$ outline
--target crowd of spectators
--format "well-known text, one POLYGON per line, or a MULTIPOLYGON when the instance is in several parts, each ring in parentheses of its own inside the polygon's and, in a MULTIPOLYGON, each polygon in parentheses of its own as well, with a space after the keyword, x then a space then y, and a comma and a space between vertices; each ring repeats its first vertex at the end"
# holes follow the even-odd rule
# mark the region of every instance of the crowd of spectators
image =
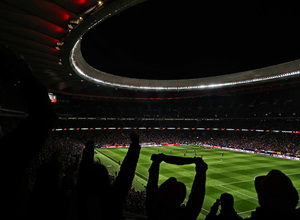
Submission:
POLYGON ((126 199, 124 204, 123 205, 123 210, 126 211, 133 213, 135 213, 146 216, 146 191, 143 190, 139 191, 134 188, 131 188, 126 199))
MULTIPOLYGON (((294 153, 299 150, 298 143, 298 136, 293 134, 253 133, 232 132, 216 131, 177 130, 142 130, 139 135, 131 131, 116 130, 94 131, 69 131, 53 132, 57 116, 50 102, 46 89, 33 77, 31 69, 21 58, 6 48, 1 46, 0 51, 0 59, 2 66, 0 77, 4 82, 16 85, 24 97, 24 101, 27 105, 28 115, 20 121, 13 119, 11 125, 7 121, 0 138, 1 151, 3 155, 1 161, 2 193, 2 215, 12 219, 123 219, 123 209, 145 215, 150 219, 196 219, 201 210, 205 195, 206 173, 208 166, 200 157, 190 158, 153 154, 151 158, 152 164, 149 170, 149 178, 146 188, 146 192, 138 192, 131 188, 137 164, 142 143, 160 143, 207 144, 249 148, 277 150, 294 153), (94 145, 102 146, 107 144, 111 145, 120 144, 130 144, 128 150, 117 175, 109 174, 105 166, 94 162, 94 145), (160 165, 162 161, 180 166, 186 164, 195 164, 195 176, 186 206, 182 204, 186 196, 186 184, 177 181, 176 177, 171 177, 159 186, 158 182, 160 165)), ((265 176, 255 178, 255 185, 260 206, 252 214, 251 219, 279 219, 300 219, 300 213, 296 208, 299 196, 290 179, 284 174, 277 170, 272 170, 265 176), (279 197, 275 196, 274 191, 278 191, 279 197)), ((229 219, 222 218, 221 214, 235 213, 230 199, 224 199, 222 203, 222 213, 216 217, 213 208, 209 214, 210 219, 229 219)))
MULTIPOLYGON (((130 145, 128 137, 131 130, 102 130, 98 131, 92 130, 86 131, 52 131, 45 144, 45 145, 37 156, 32 161, 27 170, 26 179, 29 193, 33 189, 39 167, 54 161, 59 162, 60 172, 62 179, 62 186, 66 194, 71 195, 76 185, 76 179, 78 175, 78 170, 85 143, 89 139, 93 138, 97 147, 108 145, 130 145)), ((251 132, 223 131, 167 130, 139 130, 140 138, 140 143, 154 143, 152 144, 167 143, 194 144, 205 144, 240 148, 255 149, 256 151, 269 150, 283 153, 284 154, 288 153, 296 155, 299 153, 299 140, 300 136, 297 134, 287 134, 251 132)), ((138 191, 133 188, 129 192, 123 207, 124 211, 146 215, 146 210, 145 204, 146 200, 146 191, 138 191)), ((113 183, 116 174, 110 174, 113 183)))
MULTIPOLYGON (((93 139, 96 147, 111 145, 129 145, 130 143, 128 136, 133 129, 126 130, 120 129, 111 130, 107 129, 105 130, 96 130, 52 131, 40 152, 31 162, 26 172, 26 179, 27 192, 26 203, 30 200, 29 196, 34 188, 39 168, 54 161, 60 166, 61 186, 66 195, 71 196, 75 189, 79 166, 85 144, 88 140, 93 139)), ((294 134, 286 133, 229 131, 215 131, 211 130, 207 131, 190 130, 146 129, 140 130, 136 130, 140 135, 140 143, 150 143, 155 144, 168 143, 191 144, 205 144, 240 148, 253 149, 258 152, 263 151, 272 151, 279 152, 283 154, 299 155, 300 134, 294 134)), ((146 191, 138 191, 133 188, 129 191, 123 206, 123 211, 137 214, 146 215, 146 191)), ((3 127, 3 133, 6 134, 12 131, 9 125, 13 127, 17 125, 20 120, 19 118, 6 118, 2 117, 3 127)), ((111 182, 114 182, 116 175, 115 173, 110 173, 111 182)), ((25 207, 24 214, 29 211, 25 207)))
POLYGON ((227 118, 240 118, 265 117, 290 117, 299 116, 299 101, 298 96, 299 92, 299 88, 290 88, 286 89, 269 91, 260 91, 244 94, 229 94, 205 96, 196 98, 172 100, 147 101, 127 100, 90 100, 77 98, 73 98, 69 96, 58 95, 58 100, 55 106, 55 111, 63 115, 75 117, 134 117, 149 117, 172 118, 183 117, 187 118, 194 117, 216 117, 227 118))
MULTIPOLYGON (((237 148, 252 149, 258 151, 270 151, 279 152, 282 154, 287 154, 300 155, 300 134, 281 133, 261 132, 255 132, 247 131, 249 132, 235 131, 208 131, 186 130, 146 130, 136 130, 140 135, 141 143, 163 144, 165 143, 172 144, 206 144, 210 145, 232 147, 237 148)), ((120 145, 128 145, 128 135, 132 130, 91 130, 87 131, 66 131, 52 132, 50 138, 59 138, 65 140, 76 140, 82 143, 92 138, 95 140, 95 145, 98 147, 120 145)))
POLYGON ((182 128, 186 127, 191 128, 221 128, 244 129, 246 128, 251 129, 276 130, 286 130, 299 131, 300 129, 299 123, 300 119, 298 118, 288 118, 290 119, 282 118, 256 118, 254 117, 250 119, 245 118, 241 119, 242 118, 201 118, 124 118, 84 118, 80 120, 78 119, 61 119, 57 121, 56 128, 75 128, 79 126, 91 128, 102 127, 147 127, 158 127, 163 128, 169 127, 182 128))
MULTIPOLYGON (((84 143, 90 139, 94 139, 96 146, 123 145, 128 145, 128 135, 132 130, 136 130, 141 135, 141 143, 151 143, 156 144, 165 143, 194 144, 199 143, 223 146, 227 146, 242 148, 253 149, 259 151, 271 151, 280 152, 283 154, 287 154, 299 155, 300 145, 300 134, 296 133, 289 133, 275 132, 272 130, 264 130, 264 132, 259 132, 249 128, 248 131, 237 130, 229 124, 223 127, 230 128, 234 128, 234 131, 221 130, 217 131, 212 129, 208 130, 198 130, 194 127, 187 123, 189 130, 185 130, 183 126, 181 126, 181 130, 177 129, 178 121, 174 121, 172 125, 172 121, 168 121, 168 126, 174 128, 171 130, 164 126, 157 127, 153 127, 153 122, 144 121, 139 123, 136 122, 133 127, 129 124, 115 120, 102 122, 107 126, 110 122, 115 129, 109 129, 109 127, 104 127, 100 130, 76 130, 77 127, 81 128, 85 127, 89 128, 92 124, 88 121, 84 120, 72 120, 68 127, 73 126, 74 130, 70 131, 52 131, 50 138, 54 140, 49 142, 59 143, 59 140, 70 141, 75 140, 84 143), (119 123, 118 125, 123 127, 114 127, 114 123, 119 123), (127 130, 123 129, 125 126, 131 128, 127 130), (144 129, 139 129, 140 127, 144 127, 144 129)), ((15 127, 21 119, 12 117, 0 117, 3 134, 7 133, 15 127)), ((262 126, 256 126, 260 128, 268 126, 268 122, 265 121, 260 123, 266 125, 262 126)), ((283 130, 288 130, 285 126, 283 130)))

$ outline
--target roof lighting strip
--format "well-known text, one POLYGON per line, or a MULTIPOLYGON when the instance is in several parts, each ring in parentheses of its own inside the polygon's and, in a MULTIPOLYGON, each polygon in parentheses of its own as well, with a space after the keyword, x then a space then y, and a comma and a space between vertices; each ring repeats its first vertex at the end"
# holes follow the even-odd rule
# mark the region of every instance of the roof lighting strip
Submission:
MULTIPOLYGON (((86 79, 97 84, 127 89, 142 90, 157 90, 161 91, 182 90, 193 90, 210 89, 240 85, 260 82, 277 79, 287 77, 293 76, 300 75, 300 70, 286 73, 284 73, 272 76, 262 77, 246 80, 236 81, 232 82, 228 82, 213 84, 203 84, 188 86, 171 87, 167 86, 162 86, 158 87, 154 86, 136 85, 133 85, 123 84, 111 81, 105 81, 98 78, 96 78, 92 77, 87 74, 77 65, 76 60, 76 55, 75 51, 77 47, 78 47, 81 40, 80 38, 75 44, 71 52, 70 58, 71 64, 72 67, 77 74, 86 79)), ((142 80, 140 82, 142 85, 142 80)), ((120 77, 118 78, 122 78, 124 77, 120 77)), ((100 73, 99 76, 101 76, 100 73)))

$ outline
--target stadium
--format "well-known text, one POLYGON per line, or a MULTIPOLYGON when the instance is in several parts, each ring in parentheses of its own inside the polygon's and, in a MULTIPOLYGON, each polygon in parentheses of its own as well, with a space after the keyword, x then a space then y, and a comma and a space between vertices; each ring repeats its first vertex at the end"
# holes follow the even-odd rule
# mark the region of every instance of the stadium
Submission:
MULTIPOLYGON (((215 215, 225 215, 225 202, 215 202, 224 194, 231 194, 234 200, 232 212, 242 219, 271 219, 275 216, 287 219, 298 219, 300 210, 299 194, 300 190, 300 103, 299 99, 300 63, 297 33, 300 7, 298 3, 279 1, 269 3, 258 1, 246 1, 237 5, 234 1, 195 4, 194 2, 145 0, 40 0, 5 0, 0 2, 0 34, 2 72, 0 76, 0 142, 3 151, 2 172, 6 182, 4 214, 12 217, 58 219, 214 219, 215 215), (175 177, 178 183, 184 183, 186 191, 179 206, 167 214, 172 200, 162 200, 163 185, 175 180, 169 177, 175 177), (157 182, 157 193, 149 193, 153 188, 153 177, 157 182), (103 172, 108 174, 109 188, 104 182, 103 172), (262 194, 262 189, 256 184, 261 184, 268 196, 262 194)), ((165 192, 176 196, 182 189, 174 185, 165 192)))

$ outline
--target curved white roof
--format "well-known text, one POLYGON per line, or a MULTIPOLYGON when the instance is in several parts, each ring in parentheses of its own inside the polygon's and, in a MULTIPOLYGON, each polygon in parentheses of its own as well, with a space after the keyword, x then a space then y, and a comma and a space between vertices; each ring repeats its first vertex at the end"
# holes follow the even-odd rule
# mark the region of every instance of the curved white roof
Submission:
MULTIPOLYGON (((67 0, 54 0, 50 1, 44 0, 4 0, 0 2, 0 40, 16 51, 24 55, 25 59, 30 63, 34 70, 37 78, 51 90, 55 92, 93 96, 113 97, 124 96, 117 93, 119 92, 135 90, 152 91, 158 92, 163 91, 201 91, 207 89, 251 84, 286 79, 293 79, 299 76, 300 64, 300 60, 289 62, 254 70, 218 76, 184 80, 154 80, 136 79, 118 76, 95 69, 86 63, 83 58, 80 49, 80 40, 84 34, 97 25, 112 16, 137 4, 144 2, 146 0, 116 0, 112 1, 84 0, 77 1, 67 0), (117 91, 113 88, 120 88, 117 91)), ((129 91, 127 97, 133 95, 129 91)))

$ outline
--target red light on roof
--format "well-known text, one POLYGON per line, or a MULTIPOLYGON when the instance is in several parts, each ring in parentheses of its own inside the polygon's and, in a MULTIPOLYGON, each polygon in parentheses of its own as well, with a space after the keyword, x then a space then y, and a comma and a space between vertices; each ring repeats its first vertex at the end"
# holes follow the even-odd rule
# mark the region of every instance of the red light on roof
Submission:
POLYGON ((60 33, 64 31, 64 29, 59 26, 55 26, 54 29, 55 32, 60 33))
POLYGON ((65 21, 69 20, 70 16, 68 13, 64 12, 61 14, 61 19, 65 21))
POLYGON ((84 0, 77 0, 76 3, 76 4, 81 5, 87 4, 85 3, 88 1, 84 0))

